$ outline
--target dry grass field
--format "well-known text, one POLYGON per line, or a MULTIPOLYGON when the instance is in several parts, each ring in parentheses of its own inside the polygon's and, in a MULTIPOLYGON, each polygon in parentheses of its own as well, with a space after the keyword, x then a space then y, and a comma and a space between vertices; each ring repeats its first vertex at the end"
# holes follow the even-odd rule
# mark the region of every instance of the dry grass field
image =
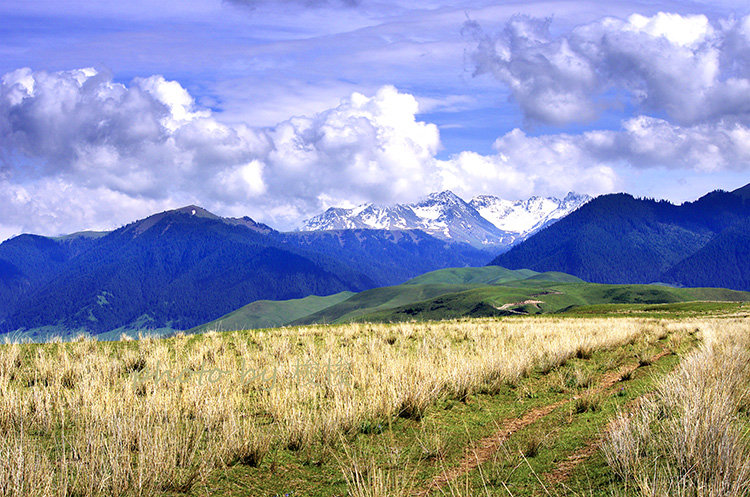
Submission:
POLYGON ((1 345, 0 355, 0 496, 263 495, 545 495, 591 495, 749 495, 748 428, 750 321, 744 317, 685 319, 536 317, 393 324, 350 324, 107 342, 82 339, 68 343, 1 345), (578 466, 589 469, 587 489, 574 491, 566 482, 578 466), (562 474, 559 464, 572 457, 562 474))

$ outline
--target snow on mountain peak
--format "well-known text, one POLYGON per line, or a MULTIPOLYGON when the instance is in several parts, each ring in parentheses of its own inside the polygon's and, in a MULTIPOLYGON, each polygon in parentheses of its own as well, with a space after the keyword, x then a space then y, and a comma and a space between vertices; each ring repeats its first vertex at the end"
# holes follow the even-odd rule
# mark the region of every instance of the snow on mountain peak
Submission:
POLYGON ((482 216, 498 228, 515 234, 514 243, 524 239, 537 231, 568 214, 590 200, 591 196, 576 194, 570 191, 563 200, 553 197, 547 197, 533 196, 526 200, 510 201, 489 195, 482 195, 471 200, 470 205, 474 206, 482 216))
POLYGON ((506 248, 526 238, 540 229, 563 217, 588 201, 591 197, 570 192, 563 199, 535 196, 525 200, 511 201, 490 195, 479 195, 468 203, 447 189, 442 192, 436 192, 415 203, 384 206, 365 204, 349 209, 333 207, 318 215, 303 222, 299 230, 308 231, 347 229, 420 229, 436 237, 457 242, 465 242, 481 248, 506 248))
POLYGON ((432 193, 427 196, 421 203, 427 202, 429 201, 445 203, 465 203, 462 199, 455 194, 449 190, 444 190, 446 191, 432 193))

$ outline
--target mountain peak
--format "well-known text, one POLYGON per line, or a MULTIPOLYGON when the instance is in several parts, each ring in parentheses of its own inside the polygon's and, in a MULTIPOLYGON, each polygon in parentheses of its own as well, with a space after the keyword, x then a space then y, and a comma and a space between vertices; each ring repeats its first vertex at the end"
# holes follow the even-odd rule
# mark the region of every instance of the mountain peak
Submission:
POLYGON ((189 205, 180 208, 164 211, 134 222, 121 229, 125 231, 132 231, 135 237, 142 234, 164 219, 184 219, 189 216, 198 219, 222 220, 222 218, 214 214, 199 206, 193 205, 189 205))
POLYGON ((498 228, 513 235, 510 245, 523 240, 536 232, 560 219, 590 200, 589 196, 569 192, 563 200, 553 197, 533 196, 525 200, 509 201, 490 195, 483 195, 475 197, 470 203, 482 216, 498 228))
POLYGON ((445 191, 431 193, 427 196, 425 200, 429 200, 442 202, 449 203, 453 203, 457 202, 462 203, 465 201, 449 190, 443 190, 445 191))
POLYGON ((185 214, 199 217, 203 218, 216 219, 221 219, 220 217, 201 207, 196 205, 191 204, 183 207, 167 211, 161 214, 185 214))
POLYGON ((315 231, 349 229, 385 229, 392 230, 419 229, 435 237, 454 242, 464 242, 483 249, 509 246, 534 232, 564 216, 590 199, 587 195, 569 193, 564 200, 553 198, 535 197, 522 201, 507 201, 491 195, 479 195, 468 203, 449 190, 429 194, 417 203, 385 205, 364 204, 352 209, 331 207, 322 213, 303 222, 301 231, 315 231))

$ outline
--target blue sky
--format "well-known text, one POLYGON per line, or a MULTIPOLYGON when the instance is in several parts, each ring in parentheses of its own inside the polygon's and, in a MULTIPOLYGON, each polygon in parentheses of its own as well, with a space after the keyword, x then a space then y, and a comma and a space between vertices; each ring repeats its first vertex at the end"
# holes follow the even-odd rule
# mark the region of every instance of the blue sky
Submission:
POLYGON ((83 229, 108 229, 159 210, 196 202, 221 215, 247 215, 285 230, 330 205, 414 200, 434 190, 450 189, 467 199, 481 193, 512 199, 538 195, 563 195, 570 190, 593 194, 621 191, 684 202, 714 188, 734 189, 750 181, 750 23, 747 4, 736 2, 440 2, 352 1, 167 0, 154 2, 26 1, 5 0, 0 11, 0 239, 23 232, 56 234, 83 229))

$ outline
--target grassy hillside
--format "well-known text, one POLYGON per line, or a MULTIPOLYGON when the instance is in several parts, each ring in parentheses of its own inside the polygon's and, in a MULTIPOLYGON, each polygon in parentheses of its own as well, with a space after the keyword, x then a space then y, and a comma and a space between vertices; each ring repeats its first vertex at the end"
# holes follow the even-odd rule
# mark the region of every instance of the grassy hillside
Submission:
POLYGON ((547 271, 549 272, 538 273, 525 279, 528 281, 551 281, 573 283, 582 283, 585 281, 573 275, 565 273, 554 271, 547 271))
POLYGON ((389 322, 398 321, 425 320, 570 312, 581 307, 594 305, 657 304, 697 301, 750 301, 750 293, 715 288, 695 289, 683 289, 660 285, 608 285, 587 283, 574 276, 558 272, 537 273, 529 270, 509 270, 495 265, 477 268, 452 268, 430 272, 396 286, 383 287, 352 294, 347 298, 343 293, 330 300, 313 300, 301 299, 283 302, 265 301, 252 304, 192 331, 246 329, 287 325, 329 324, 356 321, 389 322))
POLYGON ((579 307, 606 304, 614 311, 618 305, 635 304, 661 304, 694 301, 750 302, 750 292, 743 292, 711 288, 682 289, 656 285, 607 285, 587 283, 561 283, 536 280, 525 280, 506 286, 486 286, 444 295, 434 298, 389 309, 383 309, 361 315, 357 319, 363 321, 388 322, 420 320, 436 320, 466 317, 480 317, 575 312, 579 307))
POLYGON ((203 325, 190 329, 189 333, 202 333, 210 330, 229 331, 262 328, 273 328, 285 325, 302 317, 312 314, 341 302, 353 296, 354 292, 342 292, 326 296, 310 296, 300 299, 277 301, 262 300, 253 302, 235 311, 203 325))
MULTIPOLYGON (((295 321, 293 324, 340 323, 356 320, 381 320, 381 316, 387 316, 390 310, 409 306, 434 299, 443 300, 442 296, 449 300, 454 299, 453 294, 460 300, 465 292, 476 291, 479 296, 488 292, 499 297, 503 296, 509 299, 518 298, 533 293, 541 287, 557 281, 569 281, 582 282, 579 278, 559 272, 539 273, 528 270, 509 270, 495 265, 476 268, 451 268, 429 272, 397 286, 379 288, 358 293, 345 301, 295 321)), ((454 311, 448 312, 440 319, 451 317, 495 315, 490 310, 473 310, 459 304, 454 311)))
POLYGON ((411 279, 403 284, 408 285, 433 284, 452 284, 456 285, 477 284, 496 284, 539 276, 537 272, 525 269, 515 270, 511 270, 498 266, 486 266, 478 268, 469 267, 465 268, 450 268, 429 272, 411 279))
POLYGON ((354 320, 363 315, 381 310, 394 308, 415 302, 427 300, 441 295, 454 293, 477 287, 473 285, 428 284, 422 285, 402 285, 378 288, 361 292, 342 302, 292 322, 292 324, 340 323, 354 320))

